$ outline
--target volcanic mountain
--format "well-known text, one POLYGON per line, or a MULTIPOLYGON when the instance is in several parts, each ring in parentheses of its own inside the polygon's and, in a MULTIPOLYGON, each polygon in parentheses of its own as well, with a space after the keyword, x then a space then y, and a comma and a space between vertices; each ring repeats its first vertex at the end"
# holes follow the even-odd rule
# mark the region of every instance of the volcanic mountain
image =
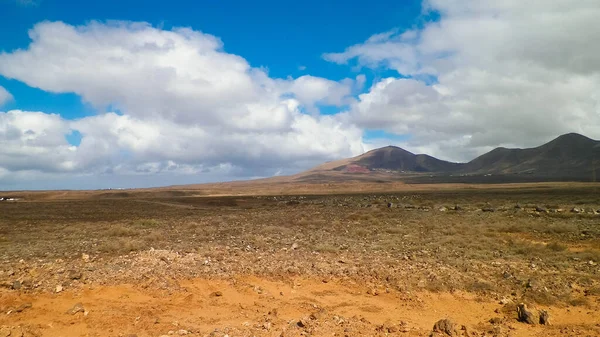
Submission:
POLYGON ((538 181, 542 180, 589 181, 596 179, 595 174, 600 178, 600 142, 575 133, 568 133, 538 147, 522 149, 497 148, 466 163, 454 163, 438 159, 425 154, 414 154, 399 147, 389 146, 373 150, 356 157, 327 163, 292 177, 295 181, 362 180, 413 180, 427 177, 430 181, 433 176, 436 181, 468 182, 469 178, 486 177, 505 177, 500 181, 538 181))

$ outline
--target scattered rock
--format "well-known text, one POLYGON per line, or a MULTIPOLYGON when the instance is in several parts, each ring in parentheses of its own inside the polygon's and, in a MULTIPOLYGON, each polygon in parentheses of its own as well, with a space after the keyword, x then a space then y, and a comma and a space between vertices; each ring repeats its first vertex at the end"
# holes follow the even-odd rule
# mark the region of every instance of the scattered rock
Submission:
POLYGON ((486 206, 481 209, 484 212, 494 212, 497 210, 491 206, 486 206))
POLYGON ((59 293, 63 291, 63 289, 62 285, 57 285, 55 289, 55 293, 59 293))
POLYGON ((457 334, 455 328, 456 327, 455 323, 448 319, 444 319, 437 321, 434 325, 433 330, 431 336, 434 336, 435 333, 441 333, 445 334, 449 336, 456 336, 457 334))
POLYGON ((67 314, 74 315, 80 312, 84 312, 85 310, 82 303, 76 303, 73 307, 66 312, 67 314))
POLYGON ((463 210, 462 209, 462 207, 458 205, 455 205, 452 209, 452 210, 457 211, 463 210))
POLYGON ((489 320, 489 324, 490 323, 494 325, 502 324, 503 321, 502 318, 498 317, 494 317, 489 320))
POLYGON ((181 336, 186 335, 190 334, 189 333, 187 330, 181 329, 177 331, 177 334, 181 336))
POLYGON ((12 285, 12 289, 17 290, 21 289, 22 284, 21 283, 21 282, 17 280, 18 281, 14 281, 12 285))
POLYGON ((374 296, 375 296, 379 295, 379 291, 377 289, 373 288, 372 288, 368 290, 367 289, 367 294, 374 296))
POLYGON ((89 262, 90 258, 90 256, 88 254, 82 253, 82 260, 85 262, 89 262))
POLYGON ((30 302, 28 302, 21 305, 15 309, 14 308, 14 312, 21 312, 27 309, 32 307, 32 303, 30 302))
POLYGON ((548 312, 545 310, 540 310, 539 313, 539 323, 542 325, 550 325, 550 320, 549 322, 550 317, 548 312))
POLYGON ((79 271, 73 270, 69 270, 68 273, 68 278, 72 280, 78 280, 82 279, 82 273, 79 271))
POLYGON ((438 210, 441 212, 446 212, 448 209, 445 207, 440 207, 438 210))
POLYGON ((535 317, 533 313, 527 309, 526 305, 522 303, 517 306, 518 321, 521 322, 529 324, 536 324, 535 321, 535 317))
POLYGON ((394 207, 394 204, 390 202, 390 203, 387 204, 387 207, 390 208, 394 207))
POLYGON ((574 206, 571 210, 572 213, 578 213, 576 214, 582 213, 585 211, 581 208, 575 207, 574 206))
POLYGON ((543 213, 547 213, 547 209, 544 207, 540 206, 536 206, 535 209, 536 212, 543 213))
POLYGON ((209 296, 214 297, 219 297, 223 296, 223 293, 220 291, 216 291, 210 294, 212 295, 209 296))
POLYGON ((299 245, 297 243, 293 243, 291 247, 292 250, 295 250, 299 248, 299 245))

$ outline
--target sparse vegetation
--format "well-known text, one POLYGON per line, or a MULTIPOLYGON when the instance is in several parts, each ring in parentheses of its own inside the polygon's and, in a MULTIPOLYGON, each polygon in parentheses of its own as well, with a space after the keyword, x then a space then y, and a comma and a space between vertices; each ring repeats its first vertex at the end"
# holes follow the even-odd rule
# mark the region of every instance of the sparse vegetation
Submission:
MULTIPOLYGON (((535 205, 548 205, 549 209, 572 209, 572 189, 535 191, 466 189, 459 191, 413 192, 390 194, 372 194, 290 197, 190 197, 186 195, 153 198, 145 193, 143 202, 133 198, 100 198, 0 204, 0 258, 7 263, 21 259, 79 258, 83 254, 98 254, 107 258, 150 249, 167 249, 178 252, 194 252, 227 262, 233 254, 237 264, 227 266, 228 270, 238 270, 240 261, 249 259, 243 272, 267 273, 289 271, 297 273, 317 273, 375 278, 395 289, 423 289, 438 292, 462 290, 483 295, 515 293, 517 297, 541 304, 570 303, 573 284, 578 285, 590 296, 598 296, 599 279, 592 272, 600 259, 600 239, 599 216, 589 214, 536 212, 535 205), (481 212, 486 205, 492 205, 496 212, 481 212), (260 264, 250 254, 260 254, 260 264), (529 279, 539 280, 525 287, 529 279), (461 205, 457 211, 453 205, 461 205), (518 201, 520 208, 513 207, 518 201)), ((584 207, 594 207, 586 202, 597 201, 593 189, 577 191, 584 207)))

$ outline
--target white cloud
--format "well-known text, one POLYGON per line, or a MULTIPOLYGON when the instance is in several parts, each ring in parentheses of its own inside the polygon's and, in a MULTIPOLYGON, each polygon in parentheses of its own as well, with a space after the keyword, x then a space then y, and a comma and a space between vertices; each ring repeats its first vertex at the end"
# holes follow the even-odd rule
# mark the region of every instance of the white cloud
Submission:
POLYGON ((37 25, 29 32, 32 42, 27 49, 0 54, 0 74, 46 91, 58 93, 74 92, 101 111, 112 108, 118 109, 121 114, 109 112, 73 121, 63 119, 56 115, 18 111, 0 113, 8 129, 22 137, 14 140, 14 151, 7 155, 5 148, 0 148, 0 156, 10 157, 12 161, 0 161, 0 166, 12 172, 30 170, 92 174, 116 173, 121 175, 169 172, 180 174, 192 174, 219 171, 225 180, 237 176, 249 177, 269 175, 279 171, 289 173, 329 160, 358 154, 363 151, 361 130, 336 118, 315 113, 316 105, 344 105, 354 102, 350 95, 364 83, 364 78, 346 79, 338 82, 308 75, 295 79, 273 79, 263 70, 251 67, 243 58, 222 51, 222 42, 213 36, 188 29, 161 30, 142 23, 115 22, 106 24, 96 22, 77 27, 58 22, 45 22, 37 25), (29 123, 17 123, 27 118, 46 127, 42 130, 33 130, 38 137, 35 145, 26 143, 24 134, 29 123), (82 137, 79 146, 71 146, 64 137, 74 130, 79 131, 82 137), (54 158, 35 160, 38 153, 56 154, 54 158), (309 110, 313 114, 305 114, 301 110, 309 110))
POLYGON ((566 132, 578 132, 600 139, 600 46, 600 4, 596 1, 484 1, 430 0, 425 2, 425 8, 441 13, 440 21, 427 23, 423 28, 402 32, 392 31, 375 35, 364 43, 350 47, 340 53, 324 54, 326 59, 340 64, 354 60, 365 67, 388 67, 413 79, 391 78, 374 84, 345 115, 346 120, 362 127, 377 128, 413 136, 405 145, 410 148, 455 160, 465 160, 497 146, 529 146, 538 145, 566 132), (426 84, 437 78, 435 86, 426 84))
POLYGON ((4 88, 1 85, 0 87, 0 106, 13 99, 12 95, 4 88))
POLYGON ((40 112, 25 112, 16 110, 0 114, 0 141, 2 145, 0 149, 0 167, 7 171, 21 171, 36 170, 50 172, 64 172, 74 170, 76 149, 68 144, 64 135, 69 133, 69 126, 59 115, 47 114, 40 112))

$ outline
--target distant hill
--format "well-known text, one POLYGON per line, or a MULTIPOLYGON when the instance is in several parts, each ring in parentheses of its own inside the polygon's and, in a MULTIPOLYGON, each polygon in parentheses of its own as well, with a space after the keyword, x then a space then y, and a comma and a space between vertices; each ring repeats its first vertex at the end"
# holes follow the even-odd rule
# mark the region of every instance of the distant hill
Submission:
POLYGON ((426 177, 429 182, 468 182, 474 179, 478 182, 484 182, 480 177, 496 177, 486 179, 493 182, 561 180, 568 181, 590 181, 594 179, 594 170, 600 176, 600 142, 575 133, 568 133, 538 147, 522 149, 497 148, 466 163, 452 163, 424 154, 414 154, 399 147, 389 146, 373 150, 357 157, 326 163, 303 173, 290 177, 297 181, 335 181, 346 180, 379 181, 410 180, 417 182, 426 177))

